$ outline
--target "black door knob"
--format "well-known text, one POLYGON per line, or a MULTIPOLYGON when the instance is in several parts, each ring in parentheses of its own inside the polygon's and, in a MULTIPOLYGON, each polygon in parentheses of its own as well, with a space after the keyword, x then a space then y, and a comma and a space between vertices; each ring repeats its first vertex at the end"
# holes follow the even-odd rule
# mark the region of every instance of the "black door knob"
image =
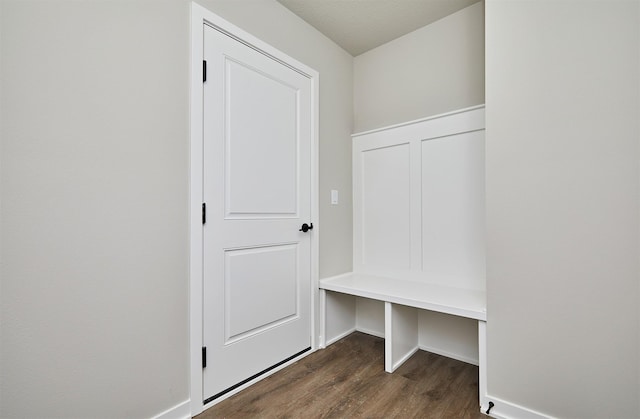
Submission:
POLYGON ((305 223, 304 223, 299 231, 301 231, 305 233, 314 228, 312 223, 309 225, 305 223))

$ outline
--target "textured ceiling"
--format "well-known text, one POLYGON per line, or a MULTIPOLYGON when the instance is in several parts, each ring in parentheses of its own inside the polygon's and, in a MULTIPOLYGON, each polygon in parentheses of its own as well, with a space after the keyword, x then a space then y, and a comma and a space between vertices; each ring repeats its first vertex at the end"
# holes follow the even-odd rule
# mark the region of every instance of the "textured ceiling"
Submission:
POLYGON ((351 54, 356 56, 442 18, 475 3, 480 0, 277 0, 283 5, 310 24, 351 54))

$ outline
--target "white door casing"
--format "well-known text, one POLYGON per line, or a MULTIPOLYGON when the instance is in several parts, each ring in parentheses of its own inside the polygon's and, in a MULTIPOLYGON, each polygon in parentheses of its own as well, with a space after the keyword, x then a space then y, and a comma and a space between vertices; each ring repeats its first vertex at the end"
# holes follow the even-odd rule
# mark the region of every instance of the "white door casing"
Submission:
POLYGON ((197 5, 192 4, 191 222, 190 300, 191 304, 191 412, 197 415, 207 403, 213 404, 255 382, 254 375, 294 357, 271 372, 288 364, 308 348, 316 349, 317 271, 318 228, 317 211, 317 73, 249 35, 197 5), (307 233, 300 232, 301 223, 314 223, 314 229, 307 233), (207 346, 207 367, 202 369, 201 348, 207 346), (202 226, 202 202, 207 203, 207 223, 202 226), (203 84, 202 59, 207 60, 207 81, 203 84), (231 388, 230 392, 211 402, 211 397, 231 388))

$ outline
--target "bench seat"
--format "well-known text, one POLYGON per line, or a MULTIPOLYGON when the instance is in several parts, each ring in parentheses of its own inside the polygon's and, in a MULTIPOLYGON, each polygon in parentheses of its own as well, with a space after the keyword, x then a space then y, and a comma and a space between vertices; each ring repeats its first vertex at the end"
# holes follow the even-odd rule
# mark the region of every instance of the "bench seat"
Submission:
POLYGON ((320 289, 347 294, 433 311, 479 320, 486 321, 486 291, 450 287, 437 284, 390 278, 358 273, 349 273, 320 280, 319 285, 320 289))

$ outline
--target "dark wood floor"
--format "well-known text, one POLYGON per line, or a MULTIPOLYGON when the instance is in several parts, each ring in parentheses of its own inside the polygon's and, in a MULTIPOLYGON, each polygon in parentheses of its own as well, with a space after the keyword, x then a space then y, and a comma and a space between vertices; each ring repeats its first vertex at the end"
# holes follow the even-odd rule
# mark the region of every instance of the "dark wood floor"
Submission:
POLYGON ((197 419, 229 418, 488 418, 480 413, 478 402, 478 367, 420 350, 391 375, 384 371, 384 341, 379 338, 356 332, 323 350, 314 353, 205 411, 197 419))

